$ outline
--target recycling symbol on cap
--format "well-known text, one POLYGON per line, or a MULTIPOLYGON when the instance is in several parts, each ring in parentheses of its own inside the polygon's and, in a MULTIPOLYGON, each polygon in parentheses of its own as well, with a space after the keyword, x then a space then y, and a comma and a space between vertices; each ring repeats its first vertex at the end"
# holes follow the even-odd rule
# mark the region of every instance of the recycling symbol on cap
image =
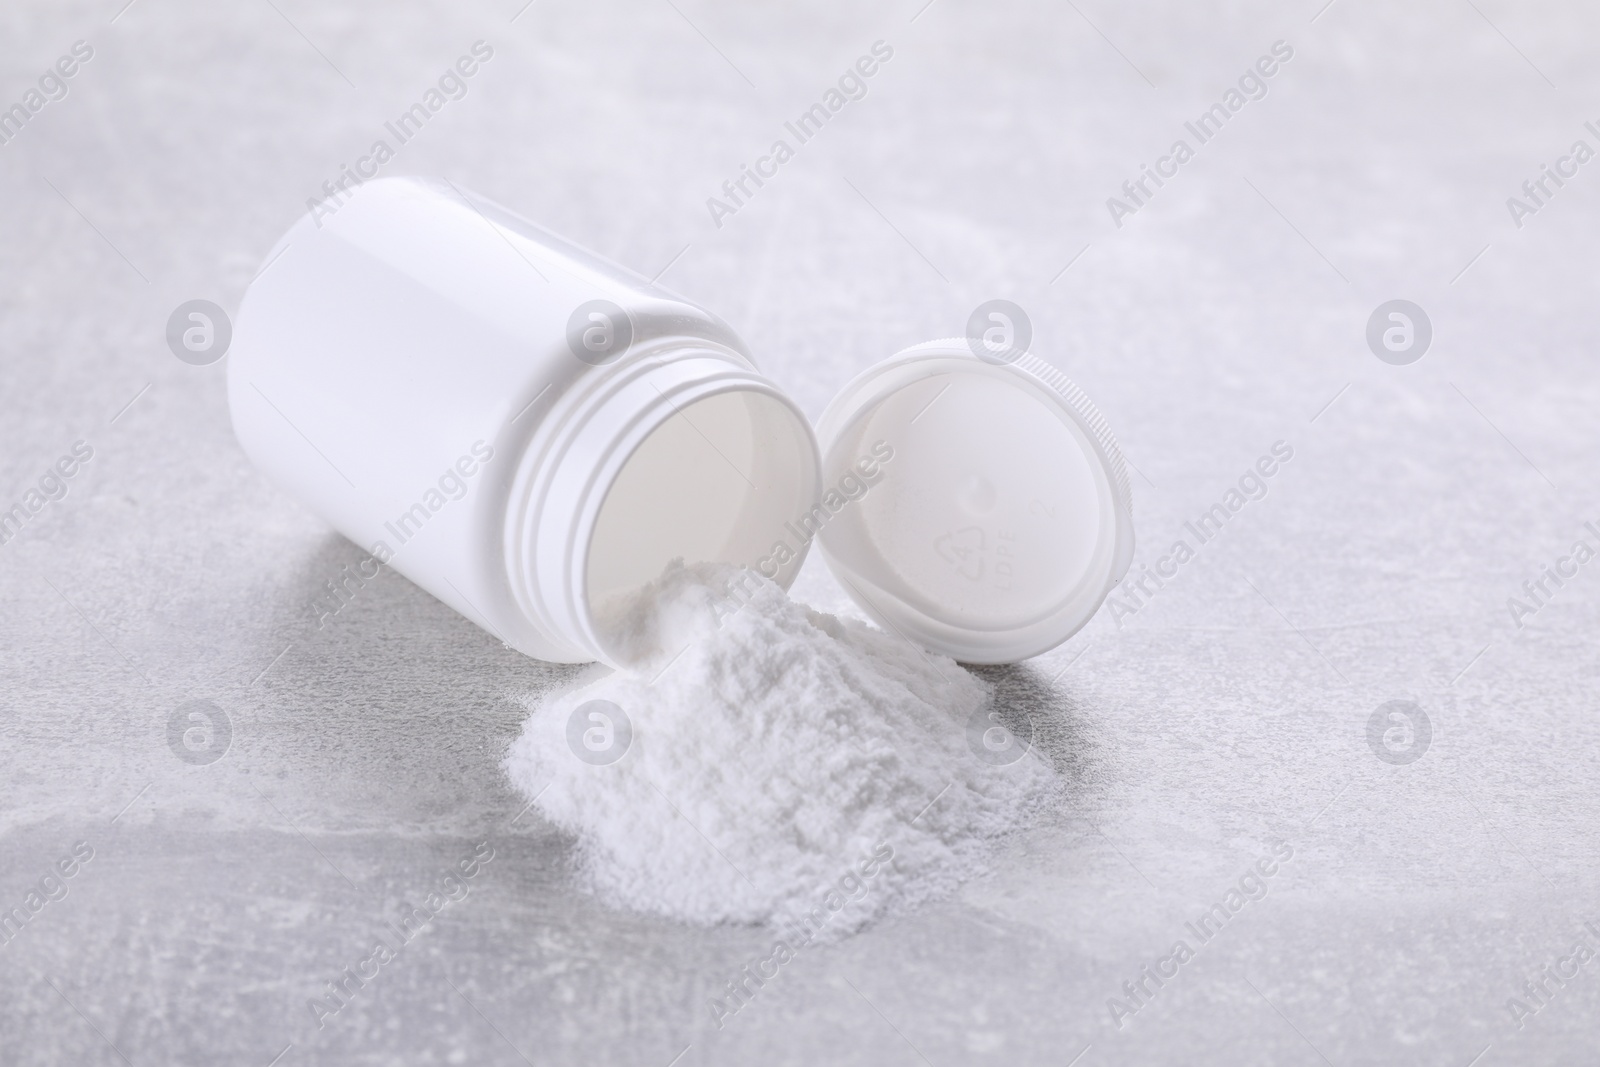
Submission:
POLYGON ((983 532, 979 527, 972 526, 941 535, 935 539, 934 546, 939 555, 954 567, 964 577, 974 581, 981 580, 984 573, 986 540, 983 532))

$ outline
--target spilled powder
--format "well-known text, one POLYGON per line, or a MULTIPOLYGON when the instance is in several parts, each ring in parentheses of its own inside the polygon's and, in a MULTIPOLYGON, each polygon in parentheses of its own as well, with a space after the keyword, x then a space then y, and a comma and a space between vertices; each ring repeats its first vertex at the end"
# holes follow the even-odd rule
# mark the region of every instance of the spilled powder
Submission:
POLYGON ((1050 790, 1054 775, 1034 751, 1003 765, 979 757, 985 728, 995 740, 990 687, 955 663, 858 622, 814 612, 756 573, 723 565, 674 565, 658 580, 609 614, 626 669, 606 673, 581 688, 528 699, 531 715, 505 761, 510 779, 544 817, 574 838, 579 879, 610 905, 695 923, 756 923, 829 940, 881 916, 946 893, 981 870, 996 840, 1022 824, 1050 790))

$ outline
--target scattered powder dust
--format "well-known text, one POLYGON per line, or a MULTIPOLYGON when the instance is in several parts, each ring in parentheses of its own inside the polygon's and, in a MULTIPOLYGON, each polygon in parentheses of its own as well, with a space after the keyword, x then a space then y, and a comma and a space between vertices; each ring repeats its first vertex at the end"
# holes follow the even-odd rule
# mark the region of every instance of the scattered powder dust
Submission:
POLYGON ((1023 824, 1050 793, 1055 775, 1033 750, 1003 767, 980 758, 968 737, 983 737, 991 688, 955 663, 859 622, 814 612, 756 573, 726 565, 673 563, 659 580, 613 607, 605 617, 626 669, 602 674, 582 688, 525 699, 532 713, 505 760, 510 780, 546 819, 575 838, 579 878, 608 904, 700 924, 753 923, 830 939, 857 930, 872 919, 946 893, 981 870, 997 839, 1023 824))

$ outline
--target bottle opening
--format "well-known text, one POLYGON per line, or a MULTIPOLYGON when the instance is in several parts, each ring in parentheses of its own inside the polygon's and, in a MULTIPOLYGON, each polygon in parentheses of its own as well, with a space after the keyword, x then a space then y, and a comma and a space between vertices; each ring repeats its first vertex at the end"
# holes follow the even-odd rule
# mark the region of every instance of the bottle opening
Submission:
POLYGON ((727 563, 755 568, 785 587, 792 583, 806 549, 785 528, 811 504, 817 482, 815 445, 808 425, 794 408, 773 396, 747 389, 718 393, 678 407, 637 446, 611 484, 601 505, 589 544, 586 573, 587 599, 603 638, 608 607, 659 577, 673 559, 687 563, 727 563), (789 551, 774 551, 781 542, 789 551))

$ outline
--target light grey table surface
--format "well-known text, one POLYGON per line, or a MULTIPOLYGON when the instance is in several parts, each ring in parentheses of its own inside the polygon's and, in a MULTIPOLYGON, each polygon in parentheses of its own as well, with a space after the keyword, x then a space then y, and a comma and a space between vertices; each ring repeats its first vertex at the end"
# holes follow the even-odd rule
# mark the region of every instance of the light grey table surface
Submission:
MULTIPOLYGON (((1596 843, 1600 564, 1590 563, 1518 626, 1506 602, 1600 523, 1596 367, 1600 162, 1589 162, 1517 226, 1506 200, 1581 139, 1600 149, 1600 18, 1591 5, 1470 0, 1191 4, 739 4, 705 0, 365 5, 287 0, 106 0, 0 8, 0 107, 10 107, 79 39, 95 54, 0 152, 0 504, 8 509, 79 439, 94 456, 0 554, 0 907, 17 908, 79 841, 94 854, 0 951, 0 1064, 1079 1064, 1556 1064, 1592 1062, 1600 1034, 1600 962, 1569 959, 1600 913, 1596 843), (392 573, 319 630, 309 603, 357 549, 253 471, 231 436, 221 365, 189 367, 167 351, 163 324, 182 300, 210 298, 232 312, 275 239, 330 179, 480 38, 495 56, 385 171, 448 176, 715 309, 813 416, 852 373, 912 342, 958 333, 978 301, 1005 296, 1029 311, 1039 351, 1099 402, 1134 465, 1140 565, 1151 565, 1278 440, 1294 459, 1134 615, 1098 618, 1059 650, 989 675, 1034 727, 1064 782, 1063 800, 955 897, 802 954, 719 1031, 706 1004, 771 938, 749 928, 699 929, 607 910, 571 887, 568 844, 521 805, 498 766, 525 713, 516 700, 575 675, 519 656, 392 573), (720 228, 704 204, 880 38, 895 54, 855 100, 720 228), (1295 50, 1267 87, 1119 228, 1106 204, 1280 38, 1295 50), (495 850, 470 889, 320 1027, 307 1004, 482 841, 495 850), (1363 340, 1369 314, 1393 297, 1420 303, 1435 327, 1431 349, 1408 367, 1380 363, 1363 340), (1432 730, 1421 759, 1390 764, 1368 744, 1368 719, 1388 700, 1415 701, 1432 730), (189 764, 169 746, 168 720, 193 699, 222 708, 232 737, 220 760, 189 764), (1206 944, 1186 928, 1280 840, 1294 857, 1206 944), (1121 1026, 1107 1004, 1182 938, 1195 954, 1121 1026)), ((795 593, 834 611, 849 604, 813 559, 795 593)))

